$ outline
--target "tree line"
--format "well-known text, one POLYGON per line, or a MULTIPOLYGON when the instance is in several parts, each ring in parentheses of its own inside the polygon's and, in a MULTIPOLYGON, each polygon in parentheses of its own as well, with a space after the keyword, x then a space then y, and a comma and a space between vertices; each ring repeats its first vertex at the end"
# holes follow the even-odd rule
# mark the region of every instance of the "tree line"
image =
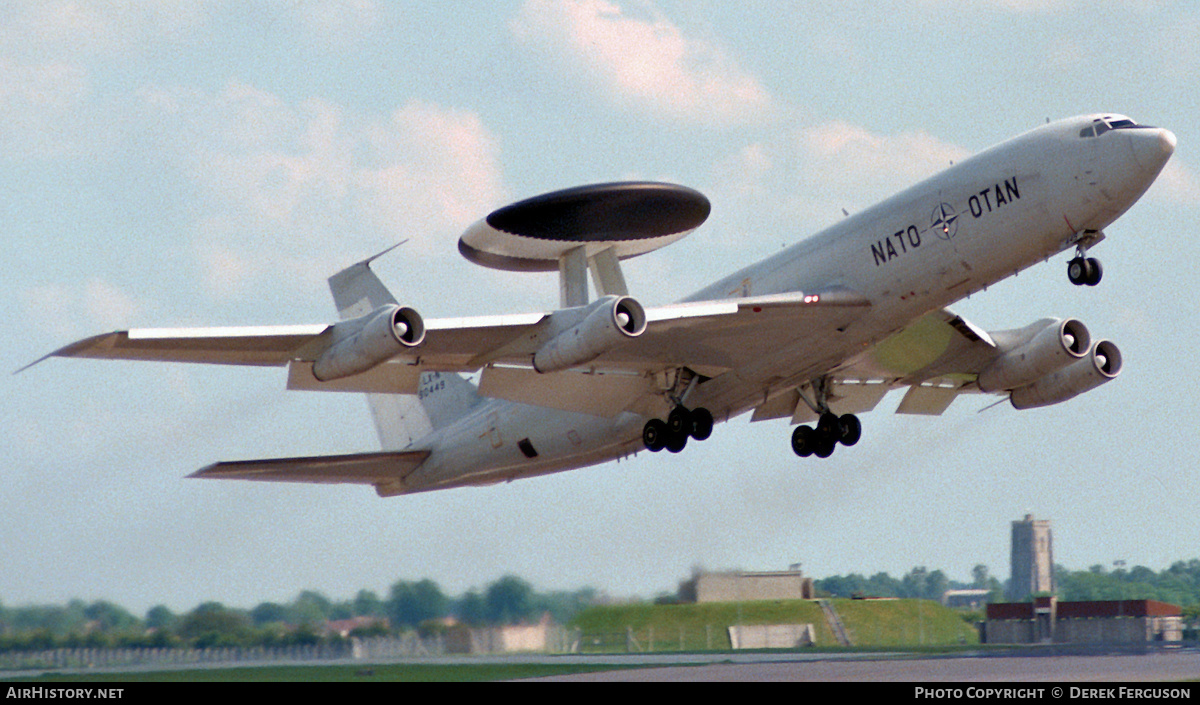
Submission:
MULTIPOLYGON (((206 602, 180 615, 159 604, 140 617, 111 602, 74 600, 62 605, 7 607, 0 602, 0 650, 21 650, 66 647, 179 647, 268 646, 332 643, 346 638, 327 629, 328 622, 363 618, 350 636, 380 636, 415 632, 426 637, 446 628, 450 621, 475 627, 534 622, 547 612, 557 623, 566 624, 599 598, 596 589, 588 588, 572 591, 538 592, 525 580, 509 574, 480 589, 450 597, 434 580, 396 581, 384 596, 362 589, 352 599, 337 601, 311 589, 300 592, 290 603, 263 602, 250 609, 231 608, 218 602, 206 602)), ((1200 559, 1193 559, 1157 572, 1143 566, 1132 567, 1095 565, 1077 572, 1056 565, 1057 596, 1063 601, 1134 599, 1153 599, 1182 606, 1188 622, 1200 622, 1200 559)), ((837 597, 872 596, 939 600, 947 589, 981 588, 989 591, 988 602, 1004 601, 1004 585, 984 564, 974 566, 970 583, 952 580, 942 571, 918 566, 897 579, 882 571, 868 577, 857 573, 814 580, 819 595, 837 597)))
MULTIPOLYGON (((1111 569, 1103 565, 1094 565, 1085 570, 1074 571, 1060 565, 1055 565, 1056 596, 1063 601, 1073 601, 1150 599, 1182 606, 1186 615, 1200 615, 1200 559, 1176 562, 1166 569, 1157 572, 1142 565, 1128 569, 1120 562, 1111 569)), ((941 570, 928 571, 924 566, 916 567, 899 579, 880 573, 867 577, 857 573, 814 580, 814 588, 830 596, 839 597, 865 596, 932 599, 938 601, 947 589, 988 589, 988 602, 1003 602, 1007 583, 991 575, 986 565, 978 564, 972 569, 972 582, 951 581, 941 570)))
POLYGON ((351 600, 335 601, 316 591, 304 590, 291 603, 263 602, 250 609, 240 609, 209 601, 179 615, 163 605, 152 607, 142 618, 111 602, 71 600, 67 605, 6 607, 0 602, 0 651, 70 647, 176 647, 279 646, 338 642, 346 637, 327 628, 330 622, 363 618, 348 636, 381 636, 415 632, 426 637, 446 628, 451 621, 473 627, 535 622, 547 613, 559 623, 566 623, 579 611, 595 601, 596 591, 590 588, 573 591, 539 592, 521 578, 509 574, 487 585, 482 591, 472 589, 459 596, 448 596, 436 582, 428 579, 413 582, 401 580, 394 583, 384 597, 370 590, 360 590, 351 600))

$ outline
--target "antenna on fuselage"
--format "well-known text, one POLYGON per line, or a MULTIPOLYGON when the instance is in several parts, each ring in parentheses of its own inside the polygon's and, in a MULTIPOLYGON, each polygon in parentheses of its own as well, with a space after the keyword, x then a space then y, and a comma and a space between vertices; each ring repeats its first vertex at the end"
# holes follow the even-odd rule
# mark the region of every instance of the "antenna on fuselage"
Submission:
POLYGON ((565 308, 588 304, 588 271, 599 296, 629 294, 619 261, 657 250, 686 236, 704 222, 712 209, 708 199, 693 189, 672 184, 653 182, 625 182, 584 186, 545 194, 501 208, 467 229, 458 242, 459 251, 467 260, 491 268, 517 272, 559 271, 560 305, 565 308))

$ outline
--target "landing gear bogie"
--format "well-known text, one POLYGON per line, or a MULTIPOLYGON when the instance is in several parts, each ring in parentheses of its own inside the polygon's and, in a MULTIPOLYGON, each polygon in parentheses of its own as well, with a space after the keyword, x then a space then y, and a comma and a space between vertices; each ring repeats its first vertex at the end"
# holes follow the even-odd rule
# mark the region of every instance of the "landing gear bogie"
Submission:
POLYGON ((799 426, 793 431, 791 444, 794 452, 801 457, 816 456, 820 458, 826 458, 832 455, 838 444, 849 446, 856 444, 861 438, 861 423, 855 415, 847 414, 839 416, 826 411, 820 418, 815 428, 805 425, 799 426))
POLYGON ((714 419, 710 411, 704 408, 688 409, 680 405, 673 408, 666 420, 654 419, 648 420, 643 428, 643 442, 646 448, 652 452, 657 452, 665 448, 673 453, 681 452, 686 446, 689 439, 703 441, 710 437, 713 429, 714 419))

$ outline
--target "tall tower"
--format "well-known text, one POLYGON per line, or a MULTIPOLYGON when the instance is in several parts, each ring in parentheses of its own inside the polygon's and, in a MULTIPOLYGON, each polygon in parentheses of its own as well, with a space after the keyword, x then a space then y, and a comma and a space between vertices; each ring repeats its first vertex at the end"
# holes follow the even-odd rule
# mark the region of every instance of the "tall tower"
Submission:
POLYGON ((1055 589, 1053 569, 1052 538, 1049 520, 1034 520, 1032 514, 1027 514, 1023 520, 1012 522, 1011 557, 1011 578, 1006 597, 1011 601, 1019 601, 1034 593, 1046 592, 1053 593, 1055 589))

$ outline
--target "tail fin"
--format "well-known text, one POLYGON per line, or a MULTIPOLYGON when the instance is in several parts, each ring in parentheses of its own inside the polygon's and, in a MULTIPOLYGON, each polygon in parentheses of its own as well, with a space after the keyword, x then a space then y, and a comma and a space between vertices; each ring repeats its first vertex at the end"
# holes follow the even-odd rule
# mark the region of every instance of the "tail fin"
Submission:
POLYGON ((370 262, 404 243, 403 241, 375 255, 353 265, 330 277, 328 281, 340 319, 345 320, 362 316, 386 304, 399 304, 369 267, 370 262))
MULTIPOLYGON (((457 374, 432 372, 421 375, 420 396, 391 394, 367 394, 367 400, 383 450, 403 450, 433 431, 448 425, 470 411, 481 400, 474 385, 457 374)), ((340 318, 344 320, 364 315, 384 305, 399 303, 369 267, 369 263, 403 243, 398 244, 351 266, 330 277, 328 281, 340 318)))

